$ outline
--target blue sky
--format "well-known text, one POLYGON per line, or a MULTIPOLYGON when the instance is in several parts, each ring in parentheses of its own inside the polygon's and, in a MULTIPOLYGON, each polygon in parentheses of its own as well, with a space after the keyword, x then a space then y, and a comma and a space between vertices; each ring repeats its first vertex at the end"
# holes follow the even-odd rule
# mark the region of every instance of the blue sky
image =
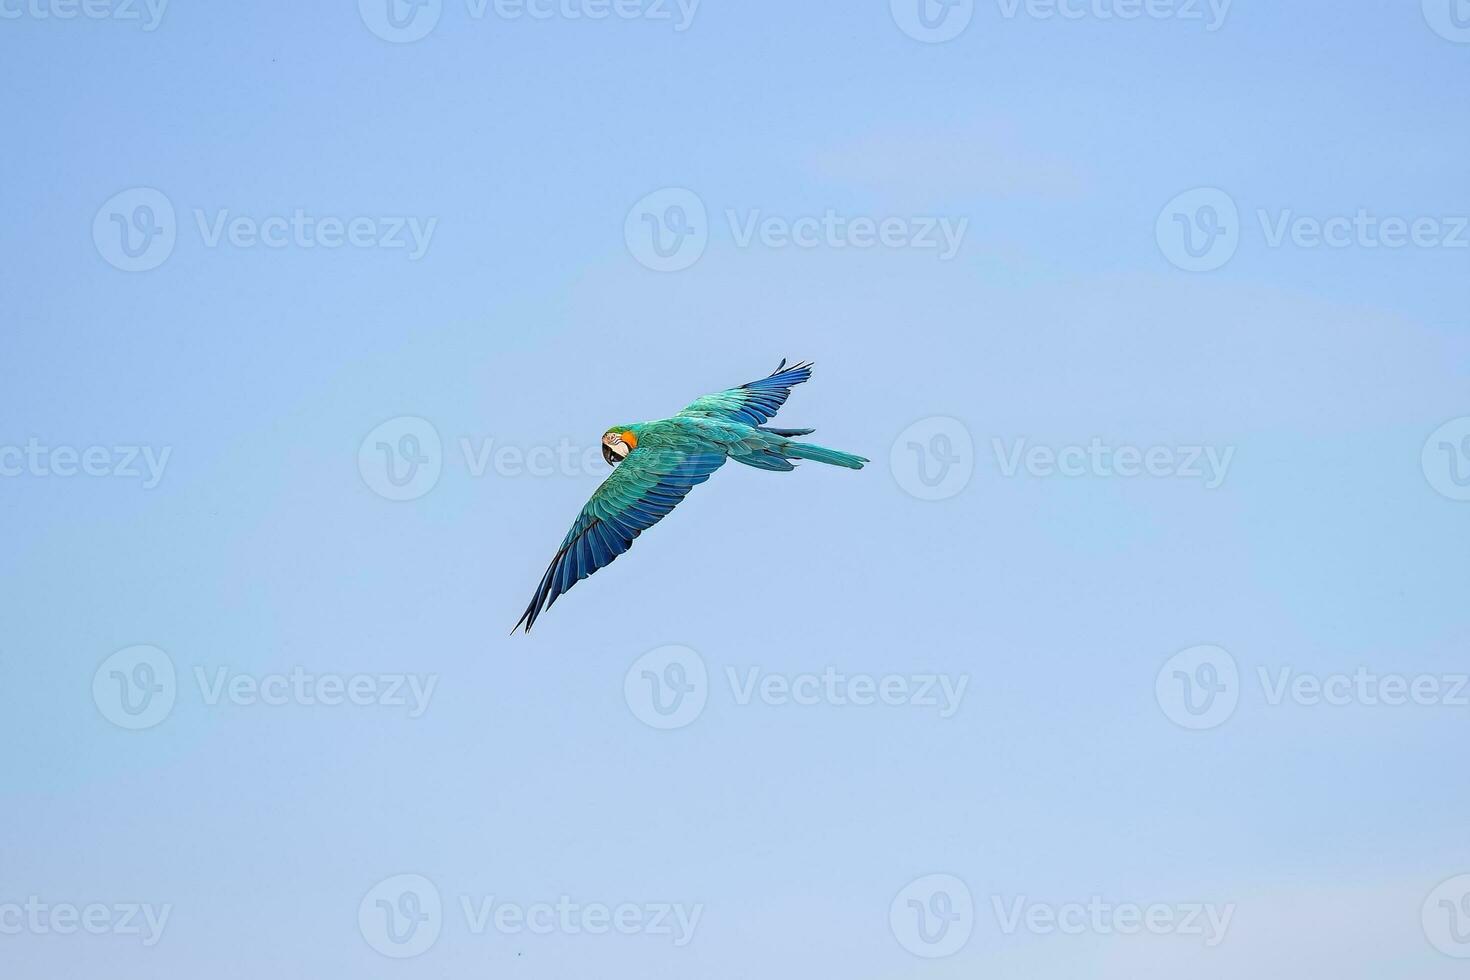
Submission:
POLYGON ((1470 59, 1464 3, 1174 3, 1042 2, 908 3, 533 3, 357 4, 146 5, 0 0, 0 73, 8 91, 0 151, 0 585, 0 966, 20 978, 460 976, 1289 977, 1458 977, 1470 948, 1470 800, 1455 750, 1465 733, 1470 444, 1465 85, 1470 59), (784 357, 818 362, 778 419, 873 462, 860 473, 807 463, 788 475, 727 465, 619 561, 561 599, 528 636, 506 636, 577 511, 607 471, 594 449, 609 424, 668 416, 698 395, 763 376, 784 357), (1154 912, 1157 931, 1129 927, 1127 905, 1154 912))

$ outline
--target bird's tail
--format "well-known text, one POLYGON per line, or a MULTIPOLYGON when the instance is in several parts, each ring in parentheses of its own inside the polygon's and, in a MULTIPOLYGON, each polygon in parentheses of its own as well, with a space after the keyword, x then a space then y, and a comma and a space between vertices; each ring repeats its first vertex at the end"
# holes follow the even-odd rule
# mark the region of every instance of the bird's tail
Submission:
POLYGON ((810 460, 860 470, 869 460, 862 457, 813 444, 796 442, 790 442, 783 447, 782 452, 787 458, 810 460))

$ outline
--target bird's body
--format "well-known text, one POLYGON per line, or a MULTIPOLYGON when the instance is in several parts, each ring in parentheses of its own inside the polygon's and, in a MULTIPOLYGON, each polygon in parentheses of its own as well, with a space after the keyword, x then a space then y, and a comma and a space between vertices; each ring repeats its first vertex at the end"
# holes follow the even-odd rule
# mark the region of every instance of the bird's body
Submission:
POLYGON ((683 497, 729 459, 763 470, 788 471, 795 468, 792 460, 811 460, 860 470, 867 459, 794 439, 813 429, 780 429, 763 426, 786 401, 791 387, 810 378, 810 364, 786 368, 784 360, 772 375, 736 388, 701 397, 672 418, 617 426, 608 429, 602 440, 604 459, 615 468, 582 510, 542 578, 534 596, 517 624, 529 631, 539 614, 574 584, 609 563, 631 546, 633 539, 672 510, 683 497))
POLYGON ((788 471, 794 469, 793 459, 811 459, 859 469, 868 460, 794 440, 791 435, 808 433, 813 430, 775 430, 743 423, 698 416, 681 415, 671 418, 616 427, 611 431, 632 432, 638 448, 652 450, 660 449, 691 453, 721 451, 728 459, 761 469, 788 471))

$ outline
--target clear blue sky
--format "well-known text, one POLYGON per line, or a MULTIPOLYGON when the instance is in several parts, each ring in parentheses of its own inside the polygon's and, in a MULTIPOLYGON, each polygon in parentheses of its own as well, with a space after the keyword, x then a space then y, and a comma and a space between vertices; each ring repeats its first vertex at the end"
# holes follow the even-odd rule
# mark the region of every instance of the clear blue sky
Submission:
POLYGON ((1456 217, 1470 214, 1469 52, 1446 5, 1438 34, 1417 2, 1236 1, 1218 24, 1179 16, 1104 17, 1114 4, 1071 1, 1076 18, 985 0, 952 40, 926 44, 903 2, 700 2, 686 24, 677 3, 621 0, 631 18, 514 17, 456 0, 396 12, 427 36, 399 44, 375 2, 211 4, 87 8, 142 18, 61 18, 67 0, 0 0, 0 369, 0 974, 18 978, 678 977, 1456 977, 1465 964, 1434 948, 1435 886, 1470 871, 1465 705, 1273 702, 1259 675, 1452 677, 1470 670, 1470 502, 1453 499, 1470 457, 1451 421, 1470 416, 1470 248, 1454 247, 1456 217), (860 473, 808 463, 786 475, 727 465, 623 558, 561 599, 528 637, 506 635, 604 467, 599 458, 534 476, 494 450, 588 450, 610 424, 670 415, 697 395, 765 375, 782 356, 818 362, 778 419, 874 462, 860 473), (698 905, 692 937, 475 931, 460 903, 698 905), (1224 939, 1004 929, 1016 900, 1057 908, 1103 902, 1233 907, 1224 939), (740 702, 751 668, 759 675, 966 679, 958 707, 740 702), (280 706, 211 693, 218 682, 271 683, 309 676, 433 678, 426 707, 308 703, 288 685, 280 706), (1237 666, 1236 710, 1216 727, 1188 731, 1169 717, 1170 657, 1200 644, 1222 647, 1237 666), (904 888, 932 873, 962 881, 976 910, 968 941, 944 959, 906 950, 904 888), (640 719, 636 660, 668 644, 693 649, 707 670, 702 713, 669 731, 640 719), (419 956, 385 960, 371 938, 380 881, 420 874, 442 898, 437 937, 419 956), (441 441, 431 490, 396 502, 374 490, 375 427, 402 416, 424 419, 441 441), (172 708, 152 727, 129 731, 104 710, 118 650, 161 649, 177 673, 172 708), (654 212, 700 225, 697 260, 677 271, 650 270, 634 203, 666 187, 690 190, 705 214, 654 212), (61 934, 16 919, 32 896, 49 905, 169 907, 162 936, 61 934), (1088 462, 1076 477, 1009 460, 1018 446, 1061 452, 1101 445, 1166 450, 1172 475, 1126 477, 1088 462), (1276 228, 1364 213, 1440 235, 1440 244, 1387 248, 1359 228, 1338 248, 1276 228), (965 222, 957 251, 854 245, 853 219, 965 222), (1172 225, 1207 234, 1223 194, 1237 214, 1212 271, 1186 271, 1172 225), (971 472, 930 501, 910 466, 912 440, 971 472), (118 223, 173 237, 151 270, 127 272, 118 223), (745 230, 830 215, 845 229, 804 248, 745 230), (1232 454, 1217 487, 1176 472, 1194 446, 1232 454), (406 247, 326 247, 357 218, 362 242, 396 236, 406 247))

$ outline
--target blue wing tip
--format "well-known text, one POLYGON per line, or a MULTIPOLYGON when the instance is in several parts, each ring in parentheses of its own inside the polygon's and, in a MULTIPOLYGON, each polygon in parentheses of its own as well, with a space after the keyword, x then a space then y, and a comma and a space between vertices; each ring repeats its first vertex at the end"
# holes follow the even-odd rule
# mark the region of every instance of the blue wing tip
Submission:
POLYGON ((788 368, 786 365, 786 359, 783 358, 775 371, 771 372, 773 377, 784 372, 805 372, 809 374, 814 362, 807 361, 795 363, 788 368))
POLYGON ((786 387, 809 380, 814 363, 809 361, 795 363, 788 367, 787 360, 783 358, 774 371, 766 377, 742 386, 746 388, 786 387))

